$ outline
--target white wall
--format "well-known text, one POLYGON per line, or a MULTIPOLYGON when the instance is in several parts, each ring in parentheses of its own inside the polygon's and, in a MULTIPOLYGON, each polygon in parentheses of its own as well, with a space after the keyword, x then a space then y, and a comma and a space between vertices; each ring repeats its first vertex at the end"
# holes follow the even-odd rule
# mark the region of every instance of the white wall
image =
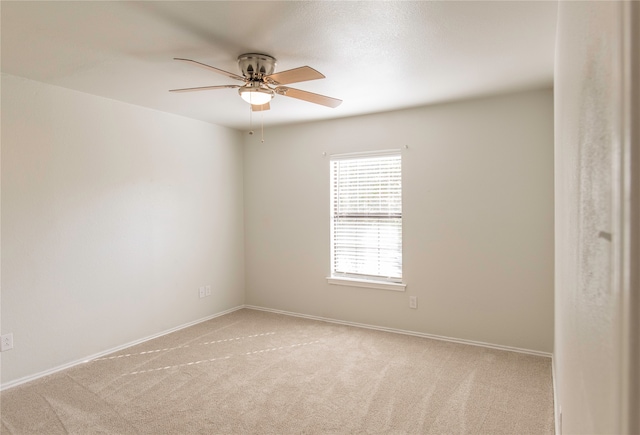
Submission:
MULTIPOLYGON (((622 183, 614 169, 620 156, 622 94, 621 55, 623 28, 621 17, 625 2, 560 2, 559 7, 555 78, 556 156, 556 259, 555 336, 556 410, 562 410, 562 433, 628 433, 624 427, 621 366, 622 318, 621 294, 616 286, 616 251, 621 252, 619 228, 615 216, 620 214, 611 206, 620 202, 612 188, 622 183)), ((637 406, 628 412, 638 416, 637 406)))
POLYGON ((2 382, 5 383, 241 305, 244 297, 243 208, 242 144, 240 134, 234 130, 22 79, 3 74, 2 78, 2 333, 14 332, 15 349, 2 353, 2 382), (199 300, 197 288, 208 283, 213 287, 213 296, 199 300))
POLYGON ((540 351, 551 353, 553 345, 553 91, 543 90, 340 120, 270 128, 265 130, 265 144, 254 136, 245 136, 244 172, 245 194, 245 260, 246 300, 248 304, 311 315, 540 351), (406 293, 328 285, 325 278, 329 273, 329 160, 322 153, 328 154, 403 147, 403 164, 404 281, 408 284, 406 293), (409 295, 418 296, 418 310, 408 309, 409 295))

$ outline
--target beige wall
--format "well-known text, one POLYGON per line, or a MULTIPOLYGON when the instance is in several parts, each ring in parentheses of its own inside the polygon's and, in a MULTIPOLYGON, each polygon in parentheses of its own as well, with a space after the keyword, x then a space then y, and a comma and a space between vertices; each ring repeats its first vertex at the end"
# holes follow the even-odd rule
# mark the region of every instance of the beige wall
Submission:
POLYGON ((552 91, 543 90, 355 118, 266 129, 266 143, 255 136, 244 136, 244 157, 240 132, 35 82, 2 75, 2 333, 14 332, 15 349, 1 354, 3 384, 235 307, 243 302, 276 309, 545 352, 552 350, 553 313, 552 91), (327 285, 325 278, 329 272, 329 160, 323 154, 404 147, 404 250, 406 293, 327 285), (211 283, 214 296, 199 300, 197 287, 211 283), (418 296, 418 310, 408 309, 408 295, 418 296))
POLYGON ((619 148, 620 68, 620 2, 561 2, 559 8, 555 79, 556 157, 556 327, 555 336, 556 410, 562 412, 562 433, 621 433, 620 418, 621 400, 620 389, 620 295, 612 285, 613 245, 620 235, 615 232, 614 213, 612 209, 615 199, 613 195, 615 158, 619 148))
POLYGON ((15 349, 1 353, 3 384, 241 305, 244 298, 242 170, 242 146, 239 132, 209 124, 14 77, 2 75, 2 333, 14 333, 15 349), (213 296, 202 299, 198 298, 198 286, 212 284, 213 296))
POLYGON ((255 136, 245 136, 244 172, 245 194, 245 258, 246 302, 253 305, 312 315, 551 353, 553 344, 553 91, 544 90, 346 119, 265 129, 265 144, 255 136), (404 277, 408 291, 400 292, 328 285, 325 278, 329 273, 329 161, 325 154, 405 147, 403 151, 404 277), (409 309, 409 296, 418 296, 418 310, 409 309))

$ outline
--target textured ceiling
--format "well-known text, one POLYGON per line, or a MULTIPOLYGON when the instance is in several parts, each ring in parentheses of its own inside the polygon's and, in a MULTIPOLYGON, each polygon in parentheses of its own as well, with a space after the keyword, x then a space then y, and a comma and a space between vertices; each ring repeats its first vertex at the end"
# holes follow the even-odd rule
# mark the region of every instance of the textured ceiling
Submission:
POLYGON ((374 2, 331 1, 233 2, 186 1, 160 2, 49 2, 1 1, 1 68, 6 73, 238 129, 249 126, 249 107, 233 89, 171 94, 167 89, 237 83, 227 77, 171 59, 175 57, 191 58, 238 74, 236 56, 248 52, 266 53, 278 58, 277 72, 307 64, 326 75, 326 79, 290 85, 297 88, 345 100, 340 107, 333 109, 277 95, 264 115, 265 125, 278 124, 357 115, 552 85, 557 4, 553 2, 410 2, 402 1, 374 2))

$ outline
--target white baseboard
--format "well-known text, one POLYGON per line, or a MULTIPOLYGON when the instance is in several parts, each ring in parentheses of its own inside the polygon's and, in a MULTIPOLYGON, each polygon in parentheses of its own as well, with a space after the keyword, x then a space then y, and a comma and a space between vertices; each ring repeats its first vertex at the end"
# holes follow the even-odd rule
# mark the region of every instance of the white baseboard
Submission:
POLYGON ((100 352, 50 369, 17 379, 0 385, 0 391, 8 389, 58 372, 92 360, 145 342, 183 329, 233 312, 245 307, 241 305, 191 322, 189 322, 178 326, 128 343, 112 348, 100 352))
MULTIPOLYGON (((233 312, 243 308, 321 321, 338 324, 407 335, 469 345, 552 358, 552 354, 538 351, 469 340, 448 337, 405 330, 377 326, 297 313, 250 305, 242 305, 208 316, 128 343, 112 348, 103 351, 38 373, 20 378, 0 385, 0 391, 8 389, 58 372, 121 350, 177 331, 233 312)), ((556 402, 555 391, 555 373, 553 373, 554 391, 554 407, 556 402)), ((556 431, 558 427, 558 412, 556 408, 556 431)), ((555 370, 552 360, 552 371, 555 370)))
POLYGON ((350 326, 401 334, 414 336, 462 344, 466 344, 481 347, 520 353, 543 357, 552 358, 552 354, 550 353, 527 349, 525 349, 470 340, 461 339, 418 332, 378 326, 340 320, 279 310, 251 305, 244 305, 244 308, 303 318, 350 326))

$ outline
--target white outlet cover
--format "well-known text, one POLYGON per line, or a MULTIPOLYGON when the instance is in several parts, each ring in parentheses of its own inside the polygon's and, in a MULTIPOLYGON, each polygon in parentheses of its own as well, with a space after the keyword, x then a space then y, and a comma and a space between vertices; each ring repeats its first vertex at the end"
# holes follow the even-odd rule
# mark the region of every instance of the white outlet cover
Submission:
POLYGON ((0 351, 5 351, 9 350, 13 348, 13 336, 12 332, 4 335, 3 334, 0 338, 0 351))
POLYGON ((417 308, 417 296, 410 296, 409 306, 414 309, 417 308))
POLYGON ((200 298, 204 298, 205 296, 205 287, 203 286, 199 288, 199 296, 200 298))
POLYGON ((206 287, 205 294, 206 296, 210 296, 212 293, 211 289, 211 285, 207 285, 206 287))

